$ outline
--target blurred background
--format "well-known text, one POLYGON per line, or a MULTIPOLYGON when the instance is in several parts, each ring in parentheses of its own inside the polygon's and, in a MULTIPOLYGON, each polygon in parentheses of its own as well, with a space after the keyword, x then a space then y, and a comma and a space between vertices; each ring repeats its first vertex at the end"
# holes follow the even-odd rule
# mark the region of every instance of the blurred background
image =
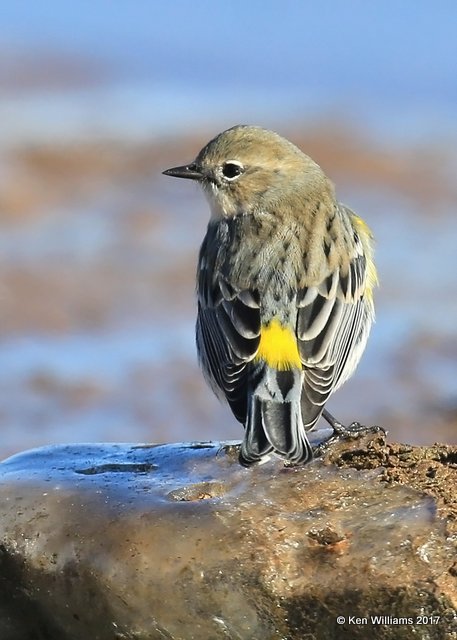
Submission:
POLYGON ((389 0, 379 3, 352 0, 196 2, 80 0, 75 4, 46 0, 32 2, 1 3, 0 70, 0 457, 34 446, 69 441, 162 441, 241 438, 241 428, 205 385, 197 366, 194 339, 194 276, 197 253, 208 221, 208 207, 196 186, 161 176, 163 168, 190 161, 211 136, 236 123, 251 123, 273 128, 294 141, 320 164, 336 184, 338 197, 366 218, 376 235, 380 285, 377 297, 377 319, 366 354, 356 374, 330 402, 328 408, 342 420, 385 425, 391 438, 416 443, 457 442, 457 4, 453 1, 389 0))

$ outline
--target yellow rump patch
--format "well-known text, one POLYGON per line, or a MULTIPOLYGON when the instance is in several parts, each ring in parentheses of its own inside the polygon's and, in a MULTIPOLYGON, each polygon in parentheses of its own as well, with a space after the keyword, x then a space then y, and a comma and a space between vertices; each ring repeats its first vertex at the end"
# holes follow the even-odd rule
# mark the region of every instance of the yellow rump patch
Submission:
POLYGON ((299 353, 295 333, 289 328, 283 327, 278 320, 274 319, 267 325, 262 326, 258 351, 256 355, 256 360, 264 360, 268 366, 280 370, 289 370, 293 368, 302 368, 302 364, 299 353))

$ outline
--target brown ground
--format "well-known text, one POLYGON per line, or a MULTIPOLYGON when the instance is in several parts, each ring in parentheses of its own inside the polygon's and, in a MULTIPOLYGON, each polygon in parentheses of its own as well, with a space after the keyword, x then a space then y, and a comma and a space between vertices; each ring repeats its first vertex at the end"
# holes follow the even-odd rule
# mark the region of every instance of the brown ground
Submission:
POLYGON ((346 467, 361 470, 383 468, 381 479, 384 483, 401 484, 430 495, 436 500, 439 515, 445 518, 448 525, 449 535, 457 535, 457 447, 453 446, 436 444, 428 447, 418 447, 397 443, 388 443, 384 434, 356 442, 349 446, 343 442, 330 450, 326 455, 326 461, 342 468, 346 467))

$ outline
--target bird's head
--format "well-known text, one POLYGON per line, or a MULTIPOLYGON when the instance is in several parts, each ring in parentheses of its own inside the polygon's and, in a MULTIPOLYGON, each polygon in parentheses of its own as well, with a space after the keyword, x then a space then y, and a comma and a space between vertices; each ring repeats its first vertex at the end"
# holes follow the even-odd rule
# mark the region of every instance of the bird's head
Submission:
POLYGON ((333 190, 331 184, 317 164, 294 145, 274 132, 259 127, 244 125, 238 125, 219 134, 204 147, 192 163, 163 171, 165 175, 195 180, 200 183, 209 201, 213 218, 219 218, 262 211, 274 211, 281 207, 296 207, 300 202, 310 198, 314 192, 321 193, 333 190))

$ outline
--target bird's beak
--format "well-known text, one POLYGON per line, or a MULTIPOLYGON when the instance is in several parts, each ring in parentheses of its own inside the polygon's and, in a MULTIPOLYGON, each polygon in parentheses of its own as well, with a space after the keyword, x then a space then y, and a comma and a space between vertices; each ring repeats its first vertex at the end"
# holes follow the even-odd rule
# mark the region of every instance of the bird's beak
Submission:
POLYGON ((162 172, 163 174, 169 176, 194 180, 200 180, 203 176, 201 169, 194 163, 192 163, 188 165, 179 166, 168 169, 162 172))

